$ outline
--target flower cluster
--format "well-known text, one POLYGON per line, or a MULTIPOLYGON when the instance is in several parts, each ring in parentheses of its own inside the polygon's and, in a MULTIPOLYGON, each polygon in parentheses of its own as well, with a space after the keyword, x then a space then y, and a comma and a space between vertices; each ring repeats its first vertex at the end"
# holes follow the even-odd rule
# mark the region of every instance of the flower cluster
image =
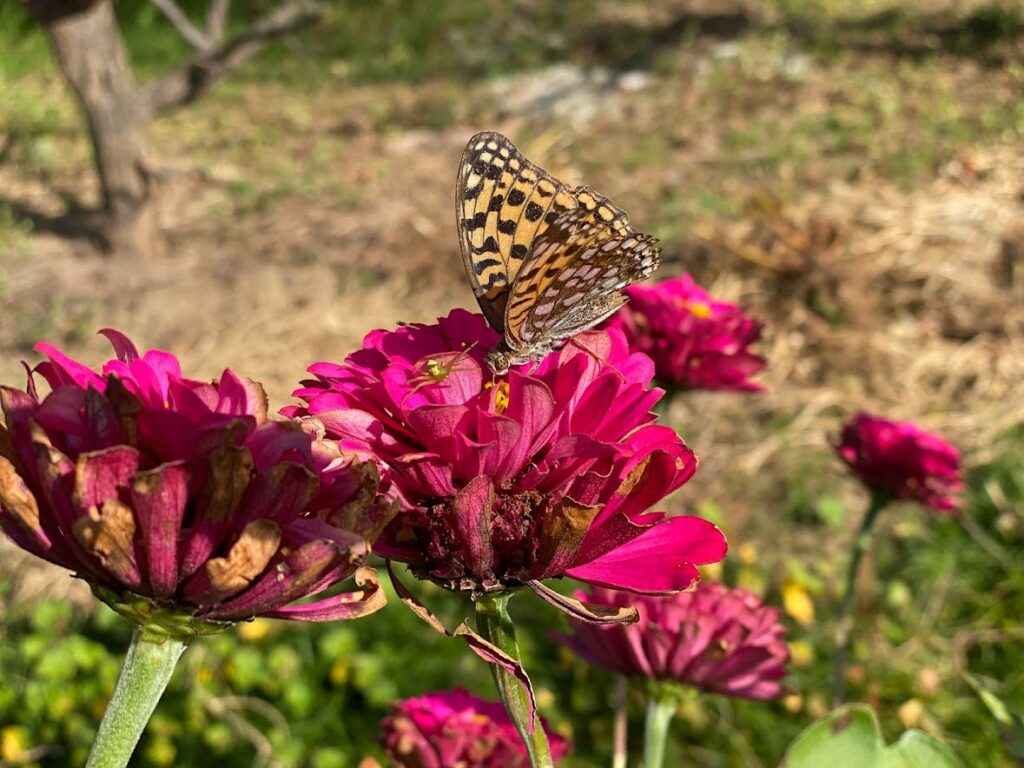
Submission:
POLYGON ((894 422, 864 413, 858 413, 844 426, 836 449, 840 457, 858 476, 868 488, 898 499, 915 501, 939 512, 953 513, 958 506, 954 495, 963 490, 960 452, 942 438, 924 431, 910 422, 894 422))
POLYGON ((140 355, 130 340, 115 330, 106 332, 118 356, 97 372, 43 343, 36 348, 49 358, 30 374, 27 392, 4 387, 0 396, 7 426, 0 428, 0 527, 19 546, 84 578, 102 598, 139 623, 188 633, 259 615, 291 619, 325 620, 363 615, 381 607, 383 598, 368 568, 357 575, 368 589, 293 607, 288 603, 320 592, 357 572, 367 557, 372 543, 394 511, 379 495, 377 467, 348 459, 291 423, 268 420, 265 396, 260 386, 227 370, 212 385, 183 377, 176 357, 154 349, 140 355), (35 373, 49 385, 51 393, 40 399, 35 373))
MULTIPOLYGON (((529 764, 523 743, 502 704, 483 700, 463 690, 437 692, 400 702, 381 725, 381 740, 388 752, 393 764, 399 768, 447 768, 452 765, 467 768, 524 768, 529 764)), ((570 744, 566 739, 550 731, 546 722, 541 723, 547 733, 553 759, 557 761, 570 752, 570 744)))
POLYGON ((701 582, 695 590, 668 596, 641 596, 601 589, 593 590, 591 595, 578 595, 614 605, 627 605, 637 608, 640 617, 638 623, 627 626, 596 626, 572 620, 573 634, 557 636, 559 641, 592 663, 618 673, 686 684, 703 691, 753 699, 773 699, 785 693, 779 680, 786 674, 789 653, 778 609, 764 605, 755 595, 738 588, 730 589, 720 584, 701 582))
MULTIPOLYGON (((505 377, 494 379, 482 361, 498 338, 481 317, 457 309, 434 325, 408 325, 393 332, 375 331, 342 364, 318 363, 309 369, 317 377, 295 393, 309 405, 286 411, 315 425, 346 450, 365 451, 383 461, 406 505, 375 548, 386 557, 408 563, 415 573, 451 589, 484 593, 564 575, 595 584, 644 592, 666 592, 688 588, 699 578, 694 565, 721 560, 726 540, 714 525, 697 517, 672 517, 648 509, 692 477, 697 460, 672 429, 654 424, 650 409, 662 393, 649 387, 654 371, 648 357, 630 352, 620 331, 583 332, 535 366, 516 366, 505 377)), ((564 608, 567 600, 545 588, 540 594, 564 608)))
POLYGON ((659 380, 676 388, 756 392, 764 389, 750 378, 765 367, 766 361, 748 350, 760 338, 762 325, 733 304, 714 300, 687 274, 653 285, 633 285, 625 290, 630 300, 607 324, 624 332, 632 349, 645 353, 653 359, 659 380))

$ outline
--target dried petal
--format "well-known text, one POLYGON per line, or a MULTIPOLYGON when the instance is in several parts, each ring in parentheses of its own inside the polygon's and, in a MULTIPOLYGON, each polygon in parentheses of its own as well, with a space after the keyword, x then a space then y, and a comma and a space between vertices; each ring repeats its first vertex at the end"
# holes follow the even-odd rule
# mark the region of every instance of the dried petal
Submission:
POLYGON ((133 542, 136 526, 132 509, 114 498, 103 502, 100 508, 92 507, 86 516, 79 519, 74 526, 75 537, 86 550, 99 558, 105 568, 127 586, 139 586, 140 580, 133 549, 133 542))
POLYGON ((224 596, 236 593, 249 585, 266 567, 277 550, 281 540, 281 531, 277 524, 269 520, 257 520, 247 524, 231 548, 227 557, 210 559, 206 564, 206 569, 212 589, 224 596))
POLYGON ((0 455, 0 506, 7 513, 14 517, 27 531, 37 535, 42 534, 38 506, 35 498, 26 484, 18 474, 13 463, 0 455))

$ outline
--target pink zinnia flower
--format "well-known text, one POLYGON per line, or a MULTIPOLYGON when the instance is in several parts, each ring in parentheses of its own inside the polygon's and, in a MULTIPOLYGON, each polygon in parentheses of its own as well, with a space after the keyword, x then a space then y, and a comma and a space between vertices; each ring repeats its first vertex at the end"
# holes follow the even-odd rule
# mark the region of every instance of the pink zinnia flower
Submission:
POLYGON ((371 569, 361 569, 374 539, 394 512, 379 496, 377 467, 342 457, 334 446, 316 441, 296 424, 269 420, 262 386, 227 370, 211 385, 183 377, 176 357, 155 349, 140 355, 130 340, 118 331, 104 330, 118 354, 97 372, 44 343, 36 348, 50 359, 30 373, 27 392, 5 387, 0 392, 7 428, 0 426, 0 526, 15 543, 35 555, 70 570, 90 584, 97 595, 136 622, 187 635, 258 615, 289 619, 323 620, 361 616, 384 605, 371 569), (354 574, 367 589, 290 607, 292 601, 319 593, 354 574), (36 390, 35 372, 49 384, 51 392, 41 399, 36 390))
POLYGON ((954 512, 958 506, 953 496, 963 490, 960 451, 939 437, 923 431, 911 422, 894 422, 864 413, 857 413, 844 427, 836 450, 843 461, 850 466, 868 488, 899 499, 916 501, 939 512, 954 512))
POLYGON ((624 332, 632 349, 645 353, 654 361, 657 376, 660 381, 677 388, 731 391, 763 391, 763 387, 749 379, 767 365, 764 358, 750 352, 748 348, 760 338, 763 324, 747 315, 736 305, 715 300, 687 274, 653 285, 633 285, 624 290, 630 301, 608 322, 608 327, 618 328, 624 332))
POLYGON ((648 387, 654 370, 648 357, 630 353, 619 331, 583 333, 535 366, 515 366, 506 377, 494 378, 482 361, 498 338, 480 316, 457 309, 434 325, 408 325, 393 332, 375 331, 342 364, 318 363, 309 369, 317 378, 295 393, 309 404, 285 412, 314 420, 346 450, 366 451, 385 463, 406 506, 378 542, 376 552, 409 565, 416 574, 449 588, 479 594, 527 584, 564 610, 580 610, 573 601, 540 584, 543 579, 567 575, 589 583, 658 594, 688 588, 699 578, 695 566, 724 558, 726 544, 720 530, 703 519, 685 516, 670 518, 648 509, 688 480, 696 468, 695 456, 671 429, 654 424, 650 409, 663 393, 648 387))
POLYGON ((590 662, 619 674, 687 684, 703 691, 751 699, 773 699, 785 693, 779 680, 786 674, 789 655, 779 611, 763 604, 756 596, 741 589, 730 589, 720 584, 703 582, 693 591, 667 596, 641 596, 595 588, 590 595, 578 593, 577 597, 637 608, 640 618, 637 623, 626 626, 596 626, 570 619, 574 633, 555 638, 590 662))
MULTIPOLYGON (((529 764, 524 745, 501 703, 487 701, 461 690, 438 692, 403 701, 395 707, 394 714, 381 722, 381 739, 395 766, 402 768, 448 768, 453 765, 462 768, 526 768, 529 764)), ((550 731, 546 721, 541 722, 547 734, 553 759, 557 761, 569 753, 571 745, 566 739, 550 731)))

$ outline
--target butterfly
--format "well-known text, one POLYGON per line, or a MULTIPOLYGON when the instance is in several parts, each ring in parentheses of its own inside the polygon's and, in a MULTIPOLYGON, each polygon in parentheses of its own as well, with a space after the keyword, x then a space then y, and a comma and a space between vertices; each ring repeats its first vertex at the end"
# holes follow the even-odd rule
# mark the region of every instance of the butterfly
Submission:
POLYGON ((544 357, 568 338, 600 323, 628 301, 620 290, 651 275, 661 261, 656 238, 633 230, 625 213, 601 195, 584 186, 570 187, 527 159, 507 137, 495 132, 481 132, 469 139, 457 177, 456 211, 463 261, 476 298, 487 321, 503 338, 485 359, 494 373, 506 373, 509 367, 544 357))

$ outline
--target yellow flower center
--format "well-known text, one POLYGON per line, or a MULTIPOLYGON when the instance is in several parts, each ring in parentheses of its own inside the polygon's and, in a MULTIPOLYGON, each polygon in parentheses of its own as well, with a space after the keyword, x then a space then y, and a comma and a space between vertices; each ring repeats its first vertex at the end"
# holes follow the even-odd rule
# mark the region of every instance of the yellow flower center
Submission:
POLYGON ((499 415, 504 413, 507 409, 510 403, 509 394, 509 383, 504 380, 499 382, 495 385, 494 402, 494 412, 499 415))
POLYGON ((707 302, 695 301, 687 303, 687 309, 696 317, 704 319, 711 317, 711 307, 707 302))

